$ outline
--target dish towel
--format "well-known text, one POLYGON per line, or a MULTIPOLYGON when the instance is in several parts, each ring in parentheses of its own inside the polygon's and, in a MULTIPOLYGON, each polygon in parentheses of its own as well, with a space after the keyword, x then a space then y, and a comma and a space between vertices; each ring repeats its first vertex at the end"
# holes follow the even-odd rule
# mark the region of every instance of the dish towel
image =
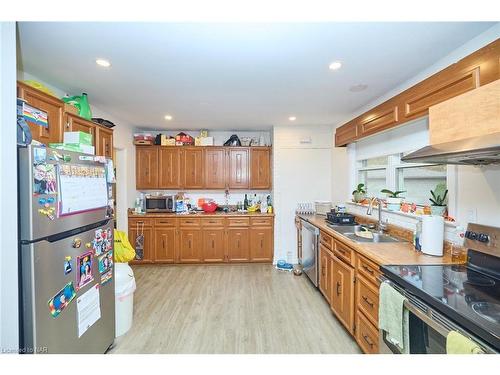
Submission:
POLYGON ((409 354, 409 336, 408 332, 409 322, 409 315, 408 310, 404 307, 404 303, 407 299, 401 294, 386 282, 380 284, 379 307, 379 328, 386 332, 386 339, 400 349, 401 353, 405 354, 409 354))
POLYGON ((446 341, 446 350, 447 354, 484 354, 484 352, 478 344, 456 331, 450 331, 447 336, 446 341))

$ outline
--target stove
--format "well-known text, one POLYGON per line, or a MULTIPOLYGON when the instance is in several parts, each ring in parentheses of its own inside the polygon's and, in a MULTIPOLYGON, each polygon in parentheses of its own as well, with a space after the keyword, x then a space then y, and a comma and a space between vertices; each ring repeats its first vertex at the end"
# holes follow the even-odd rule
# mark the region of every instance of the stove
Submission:
POLYGON ((381 270, 387 278, 427 304, 445 317, 450 319, 473 336, 478 337, 497 351, 500 351, 500 228, 488 227, 475 224, 469 224, 465 244, 468 249, 466 265, 432 265, 382 266, 381 270))

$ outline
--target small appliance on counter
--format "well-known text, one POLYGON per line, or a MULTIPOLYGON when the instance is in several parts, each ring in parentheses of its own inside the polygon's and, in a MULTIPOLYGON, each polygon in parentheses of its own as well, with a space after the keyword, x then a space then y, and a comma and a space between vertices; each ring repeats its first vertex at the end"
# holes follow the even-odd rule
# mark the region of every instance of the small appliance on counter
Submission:
POLYGON ((165 213, 176 212, 176 201, 175 196, 171 195, 146 195, 145 200, 145 209, 146 213, 165 213))
POLYGON ((332 206, 332 202, 330 201, 315 201, 315 210, 317 215, 327 215, 327 213, 331 210, 332 206))
POLYGON ((335 209, 332 209, 331 211, 327 213, 326 222, 330 224, 339 225, 351 225, 355 224, 355 216, 351 214, 344 212, 340 212, 335 209))

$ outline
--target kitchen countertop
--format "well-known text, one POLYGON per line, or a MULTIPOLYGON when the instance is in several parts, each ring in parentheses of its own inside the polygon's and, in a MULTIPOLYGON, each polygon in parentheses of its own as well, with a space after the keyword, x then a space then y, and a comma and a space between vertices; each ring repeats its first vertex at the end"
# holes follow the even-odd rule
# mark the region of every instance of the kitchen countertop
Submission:
POLYGON ((131 210, 129 210, 128 215, 129 218, 140 218, 147 217, 151 218, 172 217, 180 217, 178 218, 187 217, 211 217, 215 216, 228 217, 235 216, 239 217, 243 216, 256 217, 274 217, 274 213, 247 212, 245 213, 231 212, 227 213, 223 212, 217 212, 211 213, 199 212, 187 214, 167 213, 156 213, 136 214, 131 210))
POLYGON ((415 251, 413 244, 407 242, 385 243, 357 243, 351 240, 327 226, 325 220, 325 216, 317 215, 297 215, 328 234, 352 248, 360 254, 371 260, 379 265, 429 265, 454 264, 458 262, 453 262, 450 255, 446 254, 442 257, 431 256, 415 251))

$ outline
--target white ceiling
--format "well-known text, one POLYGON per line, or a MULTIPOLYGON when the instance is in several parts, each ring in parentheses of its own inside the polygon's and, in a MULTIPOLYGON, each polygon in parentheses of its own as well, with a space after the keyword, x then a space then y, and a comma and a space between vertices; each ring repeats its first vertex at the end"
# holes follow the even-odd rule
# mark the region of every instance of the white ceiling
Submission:
POLYGON ((72 94, 87 92, 92 103, 116 117, 139 127, 182 129, 268 129, 274 125, 290 124, 288 116, 297 116, 296 124, 337 124, 354 111, 407 80, 494 24, 490 23, 354 23, 278 24, 118 23, 23 23, 19 24, 21 66, 23 70, 72 94), (108 69, 99 68, 95 63, 97 56, 109 59, 113 65, 108 69), (336 72, 328 70, 328 64, 335 60, 341 60, 344 66, 336 72), (349 86, 366 83, 369 89, 357 93, 349 91, 349 86), (168 113, 175 118, 168 123, 162 118, 168 113))

